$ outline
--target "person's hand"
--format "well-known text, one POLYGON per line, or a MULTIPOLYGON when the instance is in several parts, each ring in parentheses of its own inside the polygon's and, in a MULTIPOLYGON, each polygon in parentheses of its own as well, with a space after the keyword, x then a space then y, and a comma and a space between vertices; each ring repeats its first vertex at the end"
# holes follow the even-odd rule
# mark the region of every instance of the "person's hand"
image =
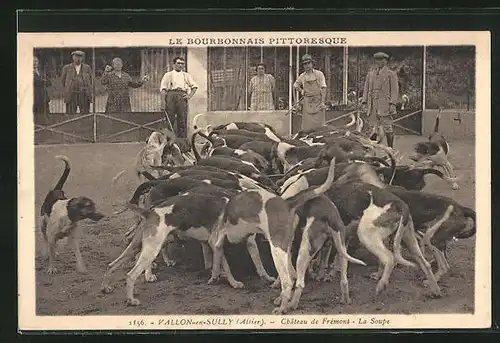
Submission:
POLYGON ((396 114, 396 105, 394 104, 390 104, 389 111, 391 115, 396 114))
POLYGON ((148 75, 144 75, 141 79, 142 82, 147 82, 149 79, 148 75))
POLYGON ((319 106, 320 111, 321 110, 325 110, 327 107, 325 103, 321 103, 319 106))
POLYGON ((183 93, 182 97, 187 100, 190 100, 191 96, 189 94, 185 93, 183 93))
POLYGON ((105 68, 105 72, 111 72, 113 69, 113 67, 109 65, 106 65, 105 68))

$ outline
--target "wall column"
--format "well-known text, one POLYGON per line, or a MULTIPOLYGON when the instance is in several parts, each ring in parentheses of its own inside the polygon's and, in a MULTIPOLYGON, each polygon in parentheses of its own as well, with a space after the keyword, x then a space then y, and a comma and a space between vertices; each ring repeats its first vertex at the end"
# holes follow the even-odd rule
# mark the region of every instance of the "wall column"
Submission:
POLYGON ((192 133, 192 121, 195 116, 200 113, 204 113, 208 111, 208 49, 205 47, 198 47, 194 48, 187 48, 187 57, 188 73, 192 76, 199 87, 196 93, 189 102, 188 113, 188 138, 192 133))

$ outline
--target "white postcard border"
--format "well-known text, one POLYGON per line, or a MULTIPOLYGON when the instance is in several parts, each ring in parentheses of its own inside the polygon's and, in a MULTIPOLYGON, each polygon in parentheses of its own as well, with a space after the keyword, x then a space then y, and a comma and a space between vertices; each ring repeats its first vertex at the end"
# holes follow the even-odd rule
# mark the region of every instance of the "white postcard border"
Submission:
POLYGON ((180 32, 164 33, 18 33, 18 40, 18 207, 19 211, 18 228, 18 282, 19 330, 181 330, 185 329, 208 330, 249 329, 253 330, 280 329, 333 329, 346 328, 350 329, 473 328, 485 328, 491 326, 491 171, 490 151, 491 129, 491 105, 490 94, 491 70, 490 31, 433 31, 321 32, 180 32), (363 315, 351 314, 329 315, 296 315, 292 313, 282 316, 265 315, 167 316, 124 315, 116 316, 35 316, 35 237, 33 229, 37 224, 34 196, 34 127, 31 110, 33 101, 32 68, 32 48, 53 47, 83 47, 168 46, 181 40, 181 46, 197 47, 195 39, 216 39, 216 46, 221 38, 224 46, 237 46, 225 40, 256 39, 257 43, 248 45, 269 46, 271 40, 295 38, 293 46, 300 45, 296 38, 311 40, 316 37, 316 46, 389 46, 476 45, 476 132, 481 132, 476 137, 476 204, 477 220, 475 274, 475 314, 363 315), (249 324, 241 324, 244 318, 248 319, 249 324), (193 45, 186 44, 191 37, 193 45), (370 323, 373 317, 378 323, 370 323), (259 38, 263 39, 265 44, 260 43, 259 38), (323 36, 323 44, 318 43, 323 36))

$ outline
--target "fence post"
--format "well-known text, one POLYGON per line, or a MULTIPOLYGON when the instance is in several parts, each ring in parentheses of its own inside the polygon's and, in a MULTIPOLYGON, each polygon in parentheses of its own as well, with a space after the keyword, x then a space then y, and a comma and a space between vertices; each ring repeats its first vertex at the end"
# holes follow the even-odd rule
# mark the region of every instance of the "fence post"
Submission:
POLYGON ((422 65, 422 110, 423 112, 426 108, 426 76, 427 70, 426 72, 427 64, 427 49, 425 45, 423 46, 422 65))
POLYGON ((344 45, 343 50, 343 75, 342 81, 343 79, 342 96, 342 103, 343 105, 347 104, 348 100, 348 51, 348 47, 344 45))
POLYGON ((93 47, 92 50, 92 68, 93 72, 92 93, 92 103, 93 123, 93 143, 97 143, 97 132, 96 113, 95 109, 96 107, 95 101, 96 97, 95 94, 96 86, 95 88, 96 77, 96 73, 95 52, 95 47, 93 47))
POLYGON ((292 119, 293 116, 291 112, 293 104, 293 98, 292 100, 293 94, 293 73, 292 69, 293 59, 293 49, 292 45, 290 45, 289 50, 289 83, 288 106, 289 114, 288 112, 289 120, 289 132, 290 136, 293 132, 292 119))

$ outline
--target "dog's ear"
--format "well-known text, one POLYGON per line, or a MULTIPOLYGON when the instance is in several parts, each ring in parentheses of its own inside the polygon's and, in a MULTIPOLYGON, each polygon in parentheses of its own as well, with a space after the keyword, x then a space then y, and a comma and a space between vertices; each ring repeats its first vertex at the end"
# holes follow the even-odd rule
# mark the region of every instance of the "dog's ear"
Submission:
POLYGON ((83 197, 73 198, 69 200, 67 206, 68 216, 70 220, 74 222, 83 219, 88 218, 92 219, 93 218, 99 218, 98 220, 102 219, 103 215, 100 214, 95 211, 95 204, 90 198, 82 196, 83 197))

